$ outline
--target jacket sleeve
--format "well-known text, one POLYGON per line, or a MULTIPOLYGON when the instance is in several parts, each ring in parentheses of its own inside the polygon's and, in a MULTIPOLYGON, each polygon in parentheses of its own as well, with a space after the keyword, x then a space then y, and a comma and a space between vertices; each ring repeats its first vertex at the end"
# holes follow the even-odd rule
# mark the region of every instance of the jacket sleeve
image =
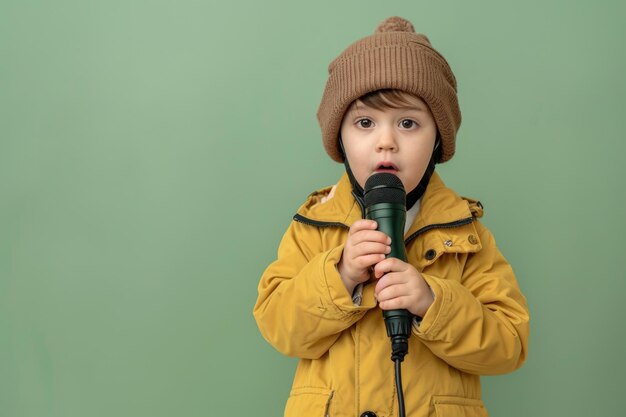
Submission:
POLYGON ((497 248, 492 234, 477 221, 476 226, 483 248, 475 253, 469 254, 463 270, 461 282, 428 275, 423 275, 435 294, 435 302, 431 305, 419 327, 414 327, 414 332, 429 348, 432 352, 452 366, 465 372, 482 375, 507 373, 519 368, 525 360, 527 354, 529 331, 529 315, 526 301, 519 288, 511 267, 497 248))
POLYGON ((343 245, 330 248, 323 247, 321 233, 318 228, 293 221, 287 231, 279 246, 277 259, 266 269, 261 278, 258 289, 258 297, 253 313, 263 337, 280 352, 286 355, 310 359, 316 359, 325 354, 341 333, 362 317, 368 309, 374 308, 375 304, 363 303, 359 306, 355 306, 339 275, 336 266, 341 257, 343 245))

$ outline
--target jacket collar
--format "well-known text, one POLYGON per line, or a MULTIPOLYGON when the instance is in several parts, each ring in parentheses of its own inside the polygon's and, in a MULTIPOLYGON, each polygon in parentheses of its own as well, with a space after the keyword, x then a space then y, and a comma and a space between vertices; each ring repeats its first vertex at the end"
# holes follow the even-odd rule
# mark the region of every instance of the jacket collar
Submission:
MULTIPOLYGON (((425 192, 420 201, 420 209, 413 223, 407 232, 406 237, 425 227, 450 223, 474 217, 482 217, 482 206, 478 201, 460 197, 452 190, 446 187, 436 170, 430 180, 425 192)), ((352 188, 348 177, 345 172, 337 184, 334 195, 324 203, 321 202, 322 198, 329 195, 332 187, 327 187, 311 194, 307 200, 298 210, 298 215, 316 222, 342 224, 349 228, 356 221, 363 218, 360 206, 352 194, 352 188)))

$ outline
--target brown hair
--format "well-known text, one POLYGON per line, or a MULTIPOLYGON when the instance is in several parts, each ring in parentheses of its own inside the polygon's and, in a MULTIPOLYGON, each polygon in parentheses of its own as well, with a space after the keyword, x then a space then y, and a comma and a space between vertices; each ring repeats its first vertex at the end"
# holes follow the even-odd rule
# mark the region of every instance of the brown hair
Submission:
POLYGON ((358 108, 361 103, 376 110, 395 109, 421 107, 419 99, 415 95, 396 89, 381 89, 367 94, 354 101, 349 107, 347 111, 358 108))

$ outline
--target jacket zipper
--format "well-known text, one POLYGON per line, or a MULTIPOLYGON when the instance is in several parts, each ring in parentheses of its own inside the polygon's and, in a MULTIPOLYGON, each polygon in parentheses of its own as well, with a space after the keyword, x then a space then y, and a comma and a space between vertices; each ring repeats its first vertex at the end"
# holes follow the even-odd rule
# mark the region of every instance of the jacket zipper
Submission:
MULTIPOLYGON (((417 237, 421 234, 427 231, 438 228, 451 228, 466 225, 472 223, 473 217, 462 219, 447 223, 428 225, 418 230, 405 239, 405 246, 406 246, 417 237)), ((293 220, 307 225, 319 227, 342 227, 349 230, 349 226, 340 222, 329 222, 313 220, 298 214, 294 214, 293 220)))
POLYGON ((293 218, 294 221, 312 226, 321 227, 342 227, 348 229, 350 228, 346 225, 339 222, 329 222, 313 220, 303 216, 299 214, 295 214, 293 218))
MULTIPOLYGON (((300 215, 296 213, 292 219, 296 221, 305 224, 313 226, 322 227, 343 227, 349 229, 348 225, 338 222, 328 222, 312 220, 300 215)), ((366 214, 364 203, 354 191, 352 191, 352 194, 359 206, 361 211, 362 218, 365 218, 366 214)))
POLYGON ((441 228, 451 228, 469 224, 473 222, 473 217, 469 217, 469 218, 457 220, 452 222, 440 224, 434 224, 428 225, 418 230, 405 239, 405 245, 407 245, 418 236, 423 233, 432 229, 441 228))

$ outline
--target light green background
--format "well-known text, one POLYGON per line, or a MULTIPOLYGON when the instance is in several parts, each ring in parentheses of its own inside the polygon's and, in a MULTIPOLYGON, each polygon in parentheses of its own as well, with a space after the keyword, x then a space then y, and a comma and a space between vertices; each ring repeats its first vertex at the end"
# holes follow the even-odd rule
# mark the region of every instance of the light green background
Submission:
POLYGON ((325 156, 315 116, 330 61, 349 43, 372 32, 377 23, 391 14, 407 17, 446 56, 457 77, 463 118, 455 159, 437 168, 447 183, 463 195, 479 198, 486 207, 485 221, 517 273, 533 314, 529 362, 516 374, 483 378, 484 398, 493 416, 622 416, 626 369, 625 187, 626 9, 623 1, 251 1, 52 1, 0 0, 0 417, 171 416, 281 416, 296 361, 279 355, 260 337, 251 314, 260 273, 275 255, 277 244, 299 203, 311 190, 335 182, 343 168, 325 156))

